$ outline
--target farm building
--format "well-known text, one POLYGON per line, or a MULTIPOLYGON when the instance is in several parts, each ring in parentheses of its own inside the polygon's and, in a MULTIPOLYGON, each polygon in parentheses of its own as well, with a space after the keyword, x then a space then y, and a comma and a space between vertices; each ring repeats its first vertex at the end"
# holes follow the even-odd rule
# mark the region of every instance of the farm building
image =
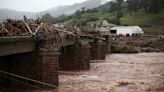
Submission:
POLYGON ((143 29, 138 26, 116 26, 118 27, 113 27, 110 29, 110 33, 116 35, 130 36, 135 36, 142 35, 144 32, 141 30, 143 29))

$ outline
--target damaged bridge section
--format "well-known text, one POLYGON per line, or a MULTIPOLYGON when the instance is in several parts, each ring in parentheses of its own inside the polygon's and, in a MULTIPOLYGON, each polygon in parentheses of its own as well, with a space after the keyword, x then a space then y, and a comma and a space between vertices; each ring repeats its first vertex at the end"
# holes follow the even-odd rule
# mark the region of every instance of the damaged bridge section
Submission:
POLYGON ((73 71, 90 70, 90 60, 94 60, 105 59, 105 55, 110 52, 110 42, 106 39, 100 36, 95 36, 91 34, 90 35, 76 32, 53 28, 49 25, 43 24, 38 21, 30 21, 25 18, 23 20, 18 22, 18 21, 9 20, 6 24, 6 25, 1 28, 6 34, 0 35, 0 87, 8 89, 9 88, 19 89, 22 88, 48 89, 56 89, 59 84, 58 72, 59 70, 63 71, 73 71))
MULTIPOLYGON (((46 40, 42 40, 43 43, 44 41, 44 45, 40 46, 42 45, 37 46, 38 41, 35 41, 36 45, 34 45, 35 49, 32 49, 26 52, 15 52, 20 54, 17 54, 9 53, 9 55, 1 56, 0 59, 0 74, 3 76, 0 76, 1 79, 0 84, 6 88, 12 88, 16 89, 25 88, 35 88, 39 89, 46 88, 56 88, 58 85, 58 60, 59 54, 60 54, 56 48, 56 46, 52 46, 50 47, 52 48, 47 49, 47 46, 50 46, 49 44, 51 43, 51 45, 54 44, 48 41, 50 41, 54 39, 52 38, 47 38, 46 40)), ((21 49, 26 49, 25 43, 20 49, 22 51, 21 49), (24 48, 22 47, 25 46, 24 48)), ((26 43, 26 42, 27 41, 23 42, 26 43)), ((17 42, 16 42, 17 44, 19 43, 17 42)), ((8 45, 11 46, 13 45, 8 45)))

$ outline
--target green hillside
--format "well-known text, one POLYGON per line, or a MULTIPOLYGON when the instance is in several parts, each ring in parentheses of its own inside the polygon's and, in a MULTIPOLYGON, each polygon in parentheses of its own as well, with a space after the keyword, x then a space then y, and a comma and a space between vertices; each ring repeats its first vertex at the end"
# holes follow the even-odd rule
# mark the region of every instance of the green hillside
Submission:
MULTIPOLYGON (((132 14, 131 14, 127 11, 126 10, 123 14, 125 15, 121 18, 121 25, 137 25, 146 26, 146 25, 148 26, 154 24, 158 24, 158 25, 163 23, 164 21, 164 9, 159 12, 160 13, 154 14, 146 13, 142 10, 139 10, 139 11, 132 14)), ((84 13, 86 14, 82 14, 81 17, 77 18, 73 18, 65 21, 64 23, 69 24, 75 21, 79 22, 83 21, 88 20, 91 18, 100 19, 106 19, 111 20, 115 18, 115 17, 114 13, 84 13)))
POLYGON ((78 26, 79 25, 86 26, 87 22, 96 21, 96 20, 105 19, 113 19, 115 16, 111 13, 84 13, 86 14, 82 14, 80 17, 74 18, 64 21, 64 24, 69 25, 77 25, 78 26))
POLYGON ((149 2, 146 1, 148 0, 125 0, 127 1, 121 0, 115 0, 117 1, 112 1, 93 9, 85 9, 85 7, 82 7, 81 10, 76 11, 74 14, 68 16, 64 15, 61 16, 57 18, 54 18, 55 22, 59 23, 57 22, 63 23, 68 26, 78 26, 78 27, 82 26, 86 26, 88 22, 99 20, 107 20, 111 23, 119 25, 137 25, 141 26, 146 34, 164 34, 164 26, 163 28, 164 20, 164 0, 149 0, 149 2))
POLYGON ((144 34, 148 34, 155 35, 164 34, 164 26, 163 28, 164 24, 163 26, 164 22, 164 9, 162 9, 159 13, 155 14, 153 14, 147 13, 142 10, 139 10, 139 11, 132 15, 131 15, 127 12, 125 12, 123 17, 121 19, 121 24, 124 25, 139 25, 144 29, 142 30, 146 33, 144 34))
POLYGON ((134 13, 135 14, 131 14, 128 12, 124 12, 124 15, 121 19, 121 24, 126 25, 146 25, 159 24, 163 24, 160 22, 164 22, 164 9, 159 12, 160 13, 154 14, 144 12, 142 9, 140 10, 139 11, 134 13))

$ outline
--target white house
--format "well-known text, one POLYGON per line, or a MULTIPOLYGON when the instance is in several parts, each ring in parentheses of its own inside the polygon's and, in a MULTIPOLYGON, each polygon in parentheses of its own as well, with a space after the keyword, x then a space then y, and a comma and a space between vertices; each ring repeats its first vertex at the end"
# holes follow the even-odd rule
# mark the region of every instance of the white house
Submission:
POLYGON ((111 35, 112 34, 119 35, 129 36, 142 35, 144 32, 141 30, 143 29, 138 26, 115 26, 117 27, 112 27, 110 30, 111 35))
POLYGON ((98 20, 94 22, 91 22, 87 23, 87 26, 93 28, 101 28, 99 27, 110 28, 115 26, 117 26, 113 24, 108 22, 107 20, 98 20))
POLYGON ((117 25, 110 23, 106 20, 98 20, 94 22, 91 22, 87 23, 88 28, 93 31, 98 32, 100 32, 100 34, 105 35, 109 35, 110 33, 110 28, 114 27, 115 26, 117 25))

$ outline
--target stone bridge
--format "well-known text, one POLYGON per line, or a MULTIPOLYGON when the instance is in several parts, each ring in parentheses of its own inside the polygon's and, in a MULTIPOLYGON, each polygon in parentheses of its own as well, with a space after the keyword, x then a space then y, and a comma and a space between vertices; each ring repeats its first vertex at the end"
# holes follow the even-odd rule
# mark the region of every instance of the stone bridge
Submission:
POLYGON ((30 36, 8 37, 0 37, 0 80, 0 86, 3 86, 7 88, 11 87, 18 88, 22 87, 41 88, 53 88, 58 86, 58 70, 83 70, 90 69, 90 60, 93 59, 104 59, 106 54, 110 52, 110 46, 111 44, 109 39, 105 40, 107 39, 100 37, 95 37, 91 35, 83 35, 77 36, 69 35, 65 35, 61 38, 57 40, 52 37, 52 38, 48 35, 42 39, 37 40, 37 37, 30 36))

